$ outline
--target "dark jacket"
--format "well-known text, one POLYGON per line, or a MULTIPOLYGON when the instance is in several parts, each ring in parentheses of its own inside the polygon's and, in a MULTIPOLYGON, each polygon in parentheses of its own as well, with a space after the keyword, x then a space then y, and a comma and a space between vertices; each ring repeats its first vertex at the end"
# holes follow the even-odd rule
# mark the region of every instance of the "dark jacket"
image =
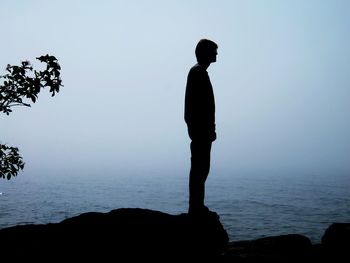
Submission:
POLYGON ((213 141, 216 139, 215 124, 215 103, 213 90, 208 73, 207 73, 206 69, 198 64, 197 64, 190 69, 187 79, 185 99, 185 105, 184 116, 188 129, 189 137, 193 140, 206 140, 213 141))

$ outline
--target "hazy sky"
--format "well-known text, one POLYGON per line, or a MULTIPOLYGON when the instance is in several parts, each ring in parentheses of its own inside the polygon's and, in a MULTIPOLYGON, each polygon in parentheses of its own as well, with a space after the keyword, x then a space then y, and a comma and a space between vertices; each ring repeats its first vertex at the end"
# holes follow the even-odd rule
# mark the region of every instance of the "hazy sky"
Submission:
POLYGON ((200 38, 209 38, 219 45, 217 63, 211 65, 208 70, 214 89, 216 102, 217 136, 212 152, 212 171, 229 174, 248 173, 265 174, 269 172, 282 173, 329 174, 350 172, 350 1, 342 0, 224 1, 185 0, 169 1, 73 1, 69 0, 47 1, 2 0, 0 8, 1 39, 0 74, 5 74, 6 64, 18 64, 23 60, 30 60, 37 69, 41 64, 34 58, 48 53, 57 57, 62 68, 63 87, 58 95, 51 98, 47 91, 40 93, 38 101, 31 108, 17 107, 10 116, 0 115, 0 142, 19 147, 26 164, 24 174, 48 173, 52 174, 75 173, 95 174, 130 172, 137 174, 148 173, 187 174, 190 163, 189 140, 183 116, 184 96, 187 72, 195 62, 194 48, 200 38))

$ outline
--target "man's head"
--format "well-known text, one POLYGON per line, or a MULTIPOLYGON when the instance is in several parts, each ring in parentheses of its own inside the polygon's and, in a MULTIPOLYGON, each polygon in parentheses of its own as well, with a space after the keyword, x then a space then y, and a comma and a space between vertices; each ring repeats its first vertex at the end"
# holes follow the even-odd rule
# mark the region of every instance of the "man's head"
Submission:
POLYGON ((201 39, 198 43, 195 50, 196 57, 199 64, 209 64, 213 62, 216 62, 216 60, 218 45, 214 42, 210 40, 206 39, 201 39))

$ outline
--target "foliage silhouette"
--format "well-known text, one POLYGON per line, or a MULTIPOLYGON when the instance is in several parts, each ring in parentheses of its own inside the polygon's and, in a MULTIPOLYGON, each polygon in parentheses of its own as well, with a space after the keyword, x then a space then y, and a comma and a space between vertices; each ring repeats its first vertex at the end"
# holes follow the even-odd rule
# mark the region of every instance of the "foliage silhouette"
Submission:
POLYGON ((3 144, 0 144, 0 178, 7 178, 8 180, 12 177, 17 176, 18 172, 24 168, 24 164, 26 164, 22 161, 22 157, 18 154, 18 148, 14 147, 7 146, 3 144))
MULTIPOLYGON (((46 63, 46 68, 41 71, 33 70, 33 68, 29 61, 22 61, 20 66, 8 64, 6 68, 7 74, 0 76, 3 82, 0 86, 0 112, 4 113, 8 116, 12 111, 11 107, 16 106, 22 106, 31 107, 30 102, 35 103, 41 90, 47 87, 52 96, 59 92, 62 82, 60 75, 61 68, 55 56, 51 56, 47 54, 36 58, 41 62, 46 63), (30 75, 31 71, 35 74, 30 75)), ((5 144, 0 144, 0 178, 7 178, 8 180, 12 177, 17 176, 18 172, 24 168, 24 163, 17 147, 12 147, 5 144)))

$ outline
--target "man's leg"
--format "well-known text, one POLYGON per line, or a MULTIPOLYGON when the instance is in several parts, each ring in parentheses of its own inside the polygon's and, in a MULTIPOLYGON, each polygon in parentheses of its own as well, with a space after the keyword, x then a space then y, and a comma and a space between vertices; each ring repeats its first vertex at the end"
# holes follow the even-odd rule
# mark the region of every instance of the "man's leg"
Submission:
POLYGON ((195 212, 203 210, 204 206, 205 190, 205 182, 209 173, 210 167, 210 161, 211 141, 191 141, 191 167, 189 179, 189 212, 195 212))

